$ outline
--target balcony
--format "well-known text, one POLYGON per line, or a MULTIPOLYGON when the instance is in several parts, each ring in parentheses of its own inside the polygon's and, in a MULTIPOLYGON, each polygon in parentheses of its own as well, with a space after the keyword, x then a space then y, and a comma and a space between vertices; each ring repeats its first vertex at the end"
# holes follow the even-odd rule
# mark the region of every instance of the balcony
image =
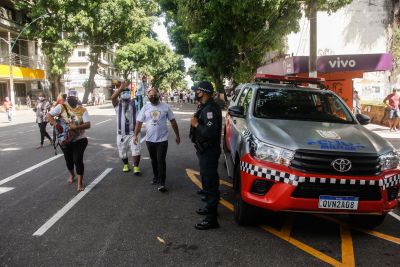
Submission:
MULTIPOLYGON (((29 68, 34 69, 44 69, 44 62, 39 61, 31 58, 29 57, 13 53, 11 54, 12 64, 13 66, 29 68)), ((9 65, 9 53, 7 52, 1 52, 0 50, 0 64, 5 65, 9 65)))

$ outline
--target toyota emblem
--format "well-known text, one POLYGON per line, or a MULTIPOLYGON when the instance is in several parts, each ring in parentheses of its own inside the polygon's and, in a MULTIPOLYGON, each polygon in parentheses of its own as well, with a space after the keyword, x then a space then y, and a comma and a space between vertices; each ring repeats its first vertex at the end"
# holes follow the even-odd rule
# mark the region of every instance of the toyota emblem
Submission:
POLYGON ((331 164, 334 169, 339 172, 347 172, 352 168, 352 164, 350 160, 342 158, 338 158, 340 159, 333 160, 331 164))

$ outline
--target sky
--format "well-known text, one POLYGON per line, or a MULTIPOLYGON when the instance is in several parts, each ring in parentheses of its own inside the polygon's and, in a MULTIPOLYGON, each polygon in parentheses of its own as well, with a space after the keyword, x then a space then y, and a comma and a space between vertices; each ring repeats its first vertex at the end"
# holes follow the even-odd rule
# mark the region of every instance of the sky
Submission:
MULTIPOLYGON (((164 25, 165 19, 164 15, 159 18, 158 24, 157 22, 153 27, 154 32, 156 32, 158 36, 157 35, 158 40, 159 40, 165 43, 174 51, 174 47, 170 41, 167 31, 166 27, 164 25)), ((192 60, 188 58, 184 58, 186 71, 187 69, 195 63, 192 60)), ((186 76, 185 80, 187 80, 189 88, 193 85, 193 81, 191 80, 190 76, 186 76)))

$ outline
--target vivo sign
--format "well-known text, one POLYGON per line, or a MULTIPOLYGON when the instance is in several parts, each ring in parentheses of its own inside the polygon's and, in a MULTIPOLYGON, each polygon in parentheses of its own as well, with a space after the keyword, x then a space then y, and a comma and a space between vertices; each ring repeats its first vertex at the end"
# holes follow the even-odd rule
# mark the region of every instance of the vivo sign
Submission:
POLYGON ((328 62, 331 68, 333 69, 337 68, 337 69, 349 67, 352 68, 356 67, 356 61, 353 59, 345 59, 343 60, 339 57, 337 57, 336 60, 329 60, 328 62))

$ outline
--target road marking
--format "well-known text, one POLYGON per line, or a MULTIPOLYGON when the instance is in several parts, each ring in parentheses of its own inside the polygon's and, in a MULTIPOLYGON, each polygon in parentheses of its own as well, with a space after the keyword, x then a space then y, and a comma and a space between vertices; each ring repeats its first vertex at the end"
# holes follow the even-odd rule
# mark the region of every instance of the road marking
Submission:
POLYGON ((13 187, 0 187, 0 194, 1 194, 5 193, 14 189, 13 187))
POLYGON ((144 137, 140 140, 140 144, 141 142, 142 144, 145 139, 145 137, 144 137))
POLYGON ((390 215, 399 221, 400 221, 400 216, 393 212, 389 212, 388 214, 390 215))
POLYGON ((24 134, 30 132, 37 131, 34 129, 33 130, 23 131, 17 133, 19 134, 24 134))
MULTIPOLYGON (((186 171, 189 177, 192 181, 194 183, 199 187, 202 188, 201 183, 199 184, 197 184, 198 179, 197 179, 196 175, 200 175, 200 173, 191 169, 186 169, 186 171)), ((222 184, 227 186, 233 188, 233 187, 232 183, 226 181, 222 179, 220 179, 220 184, 222 184)))
POLYGON ((23 149, 21 148, 3 148, 5 149, 0 149, 1 152, 12 151, 17 151, 23 149))
POLYGON ((113 168, 107 168, 104 172, 99 175, 93 182, 86 187, 84 191, 82 191, 77 195, 52 217, 33 234, 33 236, 41 236, 49 229, 69 211, 72 207, 95 187, 95 185, 99 183, 112 169, 113 168))
POLYGON ((353 242, 351 233, 350 229, 347 225, 341 224, 340 227, 340 231, 342 243, 342 264, 345 266, 355 266, 355 259, 353 242))
MULTIPOLYGON (((349 249, 350 241, 352 245, 352 240, 348 238, 347 233, 351 233, 349 231, 347 232, 344 231, 345 241, 342 240, 342 252, 345 251, 343 258, 347 261, 343 263, 325 254, 290 236, 292 226, 291 226, 290 222, 285 225, 281 231, 277 230, 271 226, 265 225, 259 225, 262 229, 282 239, 293 245, 309 254, 325 262, 334 266, 342 266, 346 263, 349 264, 354 261, 354 253, 352 249, 349 249), (353 259, 351 259, 351 255, 353 255, 353 259)), ((191 169, 186 169, 187 174, 194 184, 201 188, 201 184, 200 180, 196 177, 199 173, 191 169)), ((234 210, 234 206, 229 202, 221 198, 219 203, 227 208, 232 211, 234 210)))
POLYGON ((108 119, 104 121, 102 121, 100 122, 95 124, 95 126, 102 124, 108 121, 111 121, 113 119, 108 119))
POLYGON ((58 154, 60 155, 53 156, 53 157, 46 160, 42 162, 28 168, 24 170, 6 178, 2 180, 0 180, 0 185, 2 185, 17 178, 22 175, 27 173, 48 163, 64 155, 62 154, 58 154))

